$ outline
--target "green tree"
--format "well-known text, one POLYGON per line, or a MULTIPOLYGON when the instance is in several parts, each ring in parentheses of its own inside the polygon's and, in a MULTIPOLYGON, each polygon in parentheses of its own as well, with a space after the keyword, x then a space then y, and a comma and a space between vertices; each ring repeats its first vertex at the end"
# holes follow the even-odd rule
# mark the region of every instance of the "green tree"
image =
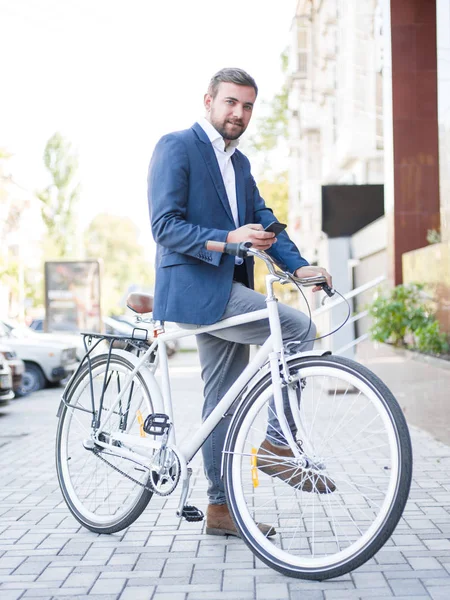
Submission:
POLYGON ((263 108, 267 114, 257 120, 257 131, 250 139, 250 149, 259 152, 267 153, 277 148, 278 145, 281 140, 286 140, 288 136, 288 90, 287 85, 284 85, 280 93, 276 94, 270 103, 263 103, 263 108))
MULTIPOLYGON (((249 154, 253 153, 264 156, 264 163, 263 170, 268 171, 270 166, 270 158, 272 153, 279 152, 281 143, 285 142, 288 138, 288 94, 289 96, 287 82, 282 87, 280 92, 274 96, 272 101, 262 101, 262 115, 257 120, 255 134, 249 138, 248 143, 249 154)), ((280 55, 281 69, 285 75, 287 71, 288 58, 287 50, 280 55)))
POLYGON ((49 172, 52 180, 49 186, 42 191, 37 193, 37 196, 42 203, 42 217, 48 233, 47 254, 55 258, 70 258, 75 252, 75 218, 77 201, 79 196, 80 186, 77 178, 78 158, 70 143, 57 131, 48 141, 45 148, 43 158, 45 166, 49 172))
POLYGON ((119 314, 124 311, 123 297, 132 285, 143 289, 153 285, 153 270, 151 265, 144 255, 144 250, 138 241, 139 231, 134 222, 129 218, 106 214, 99 214, 91 222, 84 235, 84 241, 87 258, 101 259, 103 263, 102 274, 102 309, 105 314, 119 314))

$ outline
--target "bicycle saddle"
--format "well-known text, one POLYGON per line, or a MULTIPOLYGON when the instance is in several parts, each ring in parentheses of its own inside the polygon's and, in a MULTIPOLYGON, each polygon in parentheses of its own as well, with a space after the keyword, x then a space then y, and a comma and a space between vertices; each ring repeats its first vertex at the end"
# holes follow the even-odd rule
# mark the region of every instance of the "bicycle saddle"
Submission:
POLYGON ((126 303, 128 308, 129 308, 135 312, 141 314, 149 313, 153 311, 153 296, 149 294, 141 293, 130 293, 127 298, 126 303))

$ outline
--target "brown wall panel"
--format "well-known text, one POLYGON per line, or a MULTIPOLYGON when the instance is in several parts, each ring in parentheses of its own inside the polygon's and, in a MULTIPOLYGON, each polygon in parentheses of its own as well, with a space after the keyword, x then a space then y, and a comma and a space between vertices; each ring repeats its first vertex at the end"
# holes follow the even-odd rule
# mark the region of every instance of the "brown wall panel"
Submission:
POLYGON ((391 2, 392 79, 394 171, 394 202, 391 208, 392 215, 388 215, 390 256, 389 272, 396 284, 402 281, 402 254, 427 245, 426 236, 428 229, 438 229, 440 225, 439 176, 437 107, 436 0, 396 0, 391 2))

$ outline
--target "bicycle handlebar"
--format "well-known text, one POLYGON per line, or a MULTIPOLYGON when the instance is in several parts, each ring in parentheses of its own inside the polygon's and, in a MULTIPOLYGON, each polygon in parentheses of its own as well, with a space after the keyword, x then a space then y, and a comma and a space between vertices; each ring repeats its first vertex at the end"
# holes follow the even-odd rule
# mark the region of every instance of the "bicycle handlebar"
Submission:
POLYGON ((249 252, 247 251, 251 248, 252 244, 251 242, 231 243, 212 241, 207 241, 205 245, 207 250, 214 251, 227 254, 241 258, 248 256, 249 252))
POLYGON ((265 262, 269 270, 273 275, 277 276, 286 283, 290 280, 295 282, 304 287, 315 286, 320 286, 327 295, 331 297, 335 294, 335 290, 328 285, 326 279, 323 275, 318 275, 310 277, 299 278, 290 273, 278 270, 278 267, 271 257, 264 252, 253 249, 251 242, 231 243, 212 241, 207 241, 205 245, 207 250, 224 253, 241 258, 244 258, 250 255, 256 256, 265 262))

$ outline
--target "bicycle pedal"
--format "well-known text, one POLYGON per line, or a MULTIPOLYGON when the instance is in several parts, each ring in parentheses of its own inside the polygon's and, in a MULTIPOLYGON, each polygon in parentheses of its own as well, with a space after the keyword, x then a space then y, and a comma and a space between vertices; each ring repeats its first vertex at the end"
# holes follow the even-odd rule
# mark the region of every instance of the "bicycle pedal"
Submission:
POLYGON ((144 423, 143 428, 144 432, 150 435, 161 436, 165 434, 169 431, 171 424, 170 420, 168 415, 161 413, 154 413, 147 416, 144 423))
POLYGON ((181 516, 187 520, 185 521, 192 522, 198 522, 204 520, 204 513, 199 509, 194 506, 184 505, 181 516))

